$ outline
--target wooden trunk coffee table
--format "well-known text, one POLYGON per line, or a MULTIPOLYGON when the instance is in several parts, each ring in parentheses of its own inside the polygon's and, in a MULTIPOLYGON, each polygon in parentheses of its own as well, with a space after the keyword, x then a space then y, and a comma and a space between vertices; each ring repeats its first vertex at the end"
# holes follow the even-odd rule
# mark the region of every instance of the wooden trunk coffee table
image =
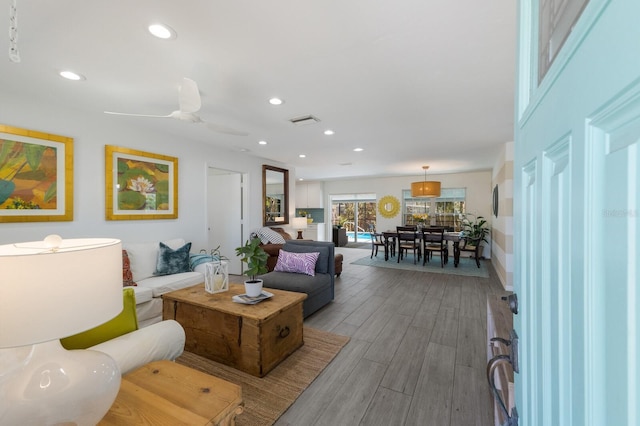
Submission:
POLYGON ((99 426, 150 425, 158 426, 193 425, 234 426, 235 417, 243 411, 242 391, 240 386, 176 363, 164 360, 150 363, 124 376, 116 399, 110 410, 98 424, 99 426))
POLYGON ((182 325, 186 335, 185 350, 238 369, 258 377, 263 377, 289 355, 303 345, 303 300, 307 298, 307 294, 271 289, 264 289, 274 296, 255 305, 248 305, 232 302, 232 295, 244 294, 244 285, 230 284, 227 292, 212 294, 206 292, 203 284, 168 293, 163 295, 163 319, 174 319, 182 325))

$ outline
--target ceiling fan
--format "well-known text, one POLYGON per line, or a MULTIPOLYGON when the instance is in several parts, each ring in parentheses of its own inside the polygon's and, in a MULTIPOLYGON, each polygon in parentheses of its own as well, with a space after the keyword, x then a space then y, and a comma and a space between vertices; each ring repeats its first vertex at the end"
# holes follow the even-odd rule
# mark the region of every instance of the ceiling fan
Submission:
POLYGON ((157 115, 135 114, 106 111, 103 111, 107 114, 141 117, 166 118, 171 118, 194 123, 204 123, 209 128, 214 131, 227 134, 239 136, 248 136, 247 132, 241 131, 228 127, 203 121, 196 113, 201 109, 201 100, 199 90, 196 82, 188 78, 183 78, 182 84, 179 90, 179 110, 174 111, 167 115, 157 115))

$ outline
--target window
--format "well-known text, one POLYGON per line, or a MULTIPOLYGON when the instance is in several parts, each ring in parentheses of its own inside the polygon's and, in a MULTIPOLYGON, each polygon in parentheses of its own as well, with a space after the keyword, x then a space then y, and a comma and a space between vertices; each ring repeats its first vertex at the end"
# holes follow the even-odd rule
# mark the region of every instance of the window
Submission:
POLYGON ((403 225, 410 225, 417 224, 417 220, 414 219, 414 215, 425 214, 429 216, 428 224, 432 226, 443 226, 451 228, 455 231, 460 231, 462 228, 460 215, 465 213, 465 208, 466 188, 443 188, 441 191, 441 196, 437 198, 411 198, 411 190, 403 190, 403 196, 402 221, 403 225))

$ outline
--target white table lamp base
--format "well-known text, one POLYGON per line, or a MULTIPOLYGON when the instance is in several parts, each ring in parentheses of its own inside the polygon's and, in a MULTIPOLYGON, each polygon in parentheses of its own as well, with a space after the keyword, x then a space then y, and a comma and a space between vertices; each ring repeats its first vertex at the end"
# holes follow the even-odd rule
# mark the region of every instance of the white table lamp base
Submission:
POLYGON ((6 349, 0 349, 0 380, 0 424, 13 425, 54 425, 58 424, 95 425, 102 419, 113 403, 119 390, 121 376, 117 365, 112 358, 101 352, 89 350, 74 350, 68 351, 61 346, 59 339, 31 346, 6 349))

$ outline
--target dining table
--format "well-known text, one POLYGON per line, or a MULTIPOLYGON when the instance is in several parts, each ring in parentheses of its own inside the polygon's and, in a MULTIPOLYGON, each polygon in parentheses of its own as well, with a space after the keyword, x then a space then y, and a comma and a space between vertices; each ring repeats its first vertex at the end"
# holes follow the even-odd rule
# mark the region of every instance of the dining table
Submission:
MULTIPOLYGON (((454 266, 455 267, 459 266, 460 253, 460 249, 459 245, 460 241, 460 233, 448 231, 443 233, 444 241, 451 241, 453 244, 454 266)), ((378 233, 382 236, 384 243, 385 257, 385 261, 388 261, 390 256, 391 246, 395 247, 398 240, 398 231, 389 231, 378 233)), ((416 230, 416 237, 422 240, 423 234, 416 230)))

